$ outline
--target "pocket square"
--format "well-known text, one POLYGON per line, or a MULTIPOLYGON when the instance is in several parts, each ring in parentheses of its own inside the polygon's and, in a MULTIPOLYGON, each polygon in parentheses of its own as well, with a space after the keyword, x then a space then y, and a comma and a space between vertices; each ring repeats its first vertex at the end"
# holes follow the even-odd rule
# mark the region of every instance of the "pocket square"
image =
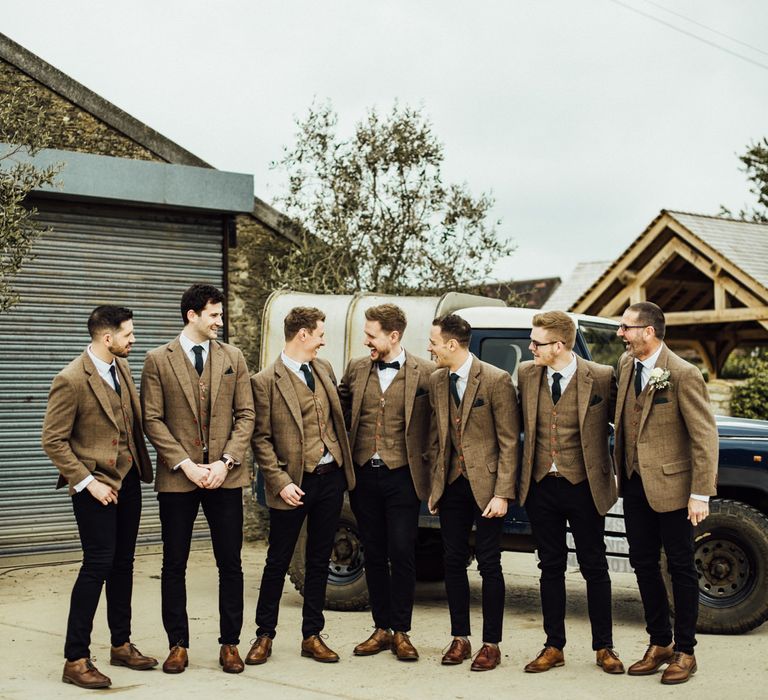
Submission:
POLYGON ((476 407, 480 407, 484 405, 485 405, 484 399, 480 398, 477 398, 473 404, 472 408, 476 407))
POLYGON ((598 395, 594 395, 590 401, 589 405, 590 407, 598 404, 602 402, 603 398, 602 397, 598 395))
POLYGON ((224 373, 226 375, 234 374, 234 371, 230 365, 224 373))
POLYGON ((655 397, 653 401, 654 405, 658 404, 662 404, 669 403, 669 399, 665 397, 661 396, 663 397, 655 397))

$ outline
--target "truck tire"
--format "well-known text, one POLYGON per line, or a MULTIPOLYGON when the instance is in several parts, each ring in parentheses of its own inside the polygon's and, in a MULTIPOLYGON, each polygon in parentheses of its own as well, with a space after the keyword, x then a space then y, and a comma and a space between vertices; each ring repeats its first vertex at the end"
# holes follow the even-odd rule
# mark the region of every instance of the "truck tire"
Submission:
MULTIPOLYGON (((737 501, 716 499, 710 502, 710 514, 694 531, 696 565, 699 575, 699 608, 697 632, 713 634, 740 634, 756 628, 768 619, 768 517, 753 507, 737 501)), ((669 599, 673 600, 671 579, 664 565, 662 569, 669 599)))
MULTIPOLYGON (((333 549, 329 563, 329 572, 325 603, 327 609, 343 611, 358 611, 367 608, 369 600, 367 586, 364 574, 364 549, 358 533, 356 519, 346 499, 339 519, 333 549)), ((306 522, 299 536, 289 568, 289 576, 296 589, 303 595, 306 568, 305 564, 306 536, 306 522)))

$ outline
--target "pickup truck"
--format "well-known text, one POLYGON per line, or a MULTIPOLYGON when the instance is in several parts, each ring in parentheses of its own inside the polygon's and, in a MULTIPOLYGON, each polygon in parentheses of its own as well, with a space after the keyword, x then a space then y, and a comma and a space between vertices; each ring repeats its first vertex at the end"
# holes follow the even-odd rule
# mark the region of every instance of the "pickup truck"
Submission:
MULTIPOLYGON (((716 416, 720 442, 717 497, 711 500, 710 515, 695 531, 700 606, 697 630, 706 633, 742 633, 760 626, 768 617, 768 421, 762 421, 716 416)), ((391 297, 369 294, 351 296, 313 295, 282 291, 273 294, 265 306, 262 329, 261 360, 262 368, 277 357, 282 346, 282 318, 293 305, 316 306, 326 311, 326 348, 323 352, 340 378, 349 358, 366 353, 362 345, 363 312, 366 307, 389 300, 405 309, 409 322, 402 344, 412 353, 428 357, 427 340, 432 318, 452 311, 464 317, 473 328, 470 350, 480 359, 507 370, 516 382, 518 363, 531 358, 528 343, 534 310, 507 307, 501 301, 450 292, 442 297, 391 297)), ((346 502, 338 524, 334 548, 329 563, 329 581, 326 604, 332 610, 360 610, 369 603, 363 567, 364 553, 352 510, 346 502)), ((574 351, 582 357, 614 366, 625 348, 616 335, 616 320, 573 314, 578 330, 574 351)), ((421 581, 442 579, 442 549, 438 517, 430 515, 423 503, 417 547, 417 576, 421 581)), ((611 571, 630 571, 621 499, 606 517, 606 541, 611 571)), ((536 552, 529 521, 523 507, 512 505, 505 520, 502 542, 504 551, 536 552)), ((301 534, 289 571, 290 579, 299 591, 303 589, 305 532, 301 534)), ((255 485, 258 501, 264 505, 263 483, 257 478, 255 485)), ((572 552, 570 564, 577 565, 572 552)), ((666 582, 671 596, 671 581, 666 582)))

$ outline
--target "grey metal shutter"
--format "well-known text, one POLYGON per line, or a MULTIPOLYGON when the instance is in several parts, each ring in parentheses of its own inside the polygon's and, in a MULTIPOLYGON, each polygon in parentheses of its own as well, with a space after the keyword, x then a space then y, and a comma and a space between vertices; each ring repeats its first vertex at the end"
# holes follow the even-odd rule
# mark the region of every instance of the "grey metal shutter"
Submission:
MULTIPOLYGON (((197 217, 113 208, 97 208, 45 201, 39 204, 41 222, 54 228, 37 241, 35 259, 25 265, 14 283, 22 301, 8 313, 0 314, 0 555, 75 549, 80 545, 67 488, 54 490, 58 474, 39 445, 49 386, 56 373, 83 351, 89 342, 86 323, 91 310, 99 304, 119 304, 133 309, 136 341, 128 360, 138 386, 146 351, 174 338, 182 328, 179 304, 181 294, 192 282, 207 282, 222 288, 224 274, 222 217, 197 217)), ((160 541, 158 506, 152 485, 143 485, 143 511, 139 542, 160 541)))

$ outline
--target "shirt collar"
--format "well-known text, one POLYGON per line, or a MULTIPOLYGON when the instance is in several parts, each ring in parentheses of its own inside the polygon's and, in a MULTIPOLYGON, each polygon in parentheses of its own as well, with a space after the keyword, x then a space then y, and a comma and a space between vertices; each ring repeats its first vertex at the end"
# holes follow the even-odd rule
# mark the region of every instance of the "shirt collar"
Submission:
MULTIPOLYGON (((389 362, 398 362, 401 368, 404 366, 406 358, 405 350, 401 349, 401 353, 389 362)), ((375 364, 382 360, 378 360, 373 363, 375 364)))
POLYGON ((101 376, 105 377, 109 374, 111 366, 115 366, 115 362, 114 357, 111 363, 107 363, 102 360, 95 355, 92 351, 90 344, 87 349, 88 354, 95 366, 97 370, 101 376))
POLYGON ((457 369, 455 373, 459 375, 462 380, 466 380, 468 377, 474 357, 470 352, 466 361, 457 369))
POLYGON ((281 359, 284 365, 289 369, 295 372, 299 372, 302 364, 310 364, 308 363, 301 363, 291 358, 283 351, 281 353, 281 359))
POLYGON ((659 356, 663 348, 663 342, 657 350, 650 356, 644 360, 638 360, 645 368, 649 370, 653 369, 656 365, 659 356))
POLYGON ((571 360, 567 366, 560 370, 556 370, 551 367, 547 367, 547 375, 550 380, 556 371, 560 374, 563 379, 569 379, 576 372, 577 368, 577 363, 576 356, 573 352, 572 355, 571 360))
POLYGON ((205 353, 209 352, 210 340, 206 340, 200 343, 196 343, 187 337, 183 331, 182 331, 180 335, 180 342, 183 348, 186 353, 191 353, 194 346, 199 345, 203 348, 203 352, 205 353))

